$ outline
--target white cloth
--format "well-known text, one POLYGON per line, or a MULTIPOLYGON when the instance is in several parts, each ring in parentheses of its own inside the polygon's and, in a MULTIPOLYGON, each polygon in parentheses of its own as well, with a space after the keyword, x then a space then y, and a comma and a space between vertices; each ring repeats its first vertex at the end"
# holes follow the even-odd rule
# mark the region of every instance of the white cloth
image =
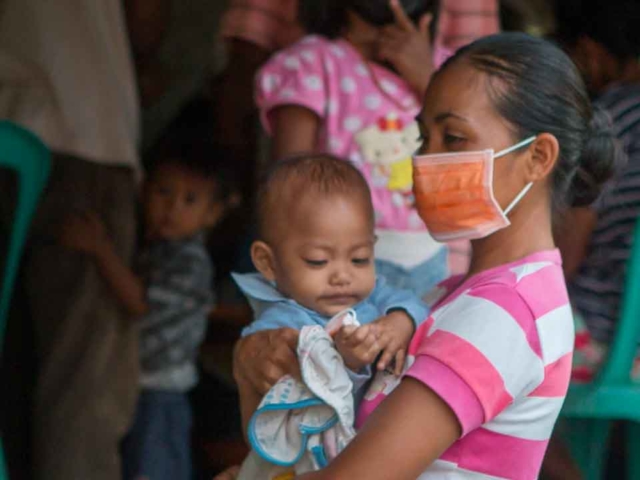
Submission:
POLYGON ((137 91, 124 14, 121 0, 3 0, 0 15, 0 50, 27 65, 33 65, 46 75, 53 94, 53 102, 58 106, 62 126, 42 125, 42 117, 28 118, 9 118, 8 112, 0 111, 0 116, 13 120, 41 135, 50 148, 102 164, 131 166, 137 168, 139 163, 136 151, 139 134, 139 111, 137 91), (59 137, 54 133, 59 128, 67 132, 59 137))
POLYGON ((334 347, 333 342, 326 330, 318 326, 308 326, 301 329, 298 346, 298 355, 304 384, 288 376, 283 377, 266 395, 251 420, 248 433, 252 451, 242 467, 238 480, 270 480, 290 478, 294 475, 322 468, 342 450, 355 435, 352 384, 341 357, 334 347))
POLYGON ((37 67, 13 56, 7 52, 0 50, 0 118, 9 120, 27 127, 48 145, 57 142, 64 143, 69 141, 69 134, 64 125, 60 109, 55 100, 55 96, 46 74, 37 67))

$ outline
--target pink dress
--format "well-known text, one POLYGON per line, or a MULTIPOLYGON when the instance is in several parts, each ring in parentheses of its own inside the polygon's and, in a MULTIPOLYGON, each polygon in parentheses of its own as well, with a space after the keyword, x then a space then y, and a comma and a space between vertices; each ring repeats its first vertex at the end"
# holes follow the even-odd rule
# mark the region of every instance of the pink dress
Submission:
MULTIPOLYGON (((367 179, 371 189, 380 244, 376 252, 377 257, 410 268, 427 260, 442 247, 431 239, 416 211, 412 191, 412 155, 419 145, 419 132, 415 118, 420 109, 420 99, 404 80, 392 71, 378 64, 366 61, 352 45, 343 39, 330 40, 320 36, 307 36, 299 42, 275 55, 257 75, 256 96, 264 127, 271 133, 270 113, 279 106, 292 105, 303 107, 315 113, 321 121, 317 150, 351 160, 367 179), (386 232, 391 232, 392 240, 388 242, 386 232)), ((435 58, 437 65, 447 57, 448 52, 437 48, 435 58)))

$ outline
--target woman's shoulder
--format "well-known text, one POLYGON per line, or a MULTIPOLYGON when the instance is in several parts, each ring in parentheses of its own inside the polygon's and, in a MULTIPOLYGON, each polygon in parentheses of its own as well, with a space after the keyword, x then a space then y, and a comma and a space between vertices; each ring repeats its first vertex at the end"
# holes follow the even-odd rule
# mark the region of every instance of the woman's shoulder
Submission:
POLYGON ((509 263, 480 273, 472 276, 463 281, 463 277, 454 277, 444 282, 440 286, 443 300, 438 303, 435 308, 460 301, 461 298, 470 296, 479 300, 501 303, 508 300, 515 300, 522 301, 531 308, 533 314, 537 316, 553 306, 563 306, 568 304, 568 297, 560 254, 557 250, 534 253, 518 261, 509 263))
POLYGON ((470 341, 476 340, 493 344, 502 338, 509 342, 521 337, 526 346, 546 364, 557 356, 553 349, 559 348, 563 354, 571 350, 573 331, 572 315, 560 260, 559 253, 552 251, 479 274, 462 283, 434 308, 432 315, 433 325, 430 331, 443 330, 462 337, 470 341))

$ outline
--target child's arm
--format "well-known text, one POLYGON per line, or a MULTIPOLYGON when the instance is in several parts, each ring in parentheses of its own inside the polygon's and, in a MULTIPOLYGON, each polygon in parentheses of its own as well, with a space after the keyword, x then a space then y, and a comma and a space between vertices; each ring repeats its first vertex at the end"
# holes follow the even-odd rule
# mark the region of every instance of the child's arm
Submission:
POLYGON ((292 155, 299 153, 313 151, 317 146, 317 138, 320 121, 319 117, 313 112, 305 107, 290 105, 286 105, 277 108, 269 113, 273 130, 272 150, 271 155, 272 161, 275 162, 292 155))
POLYGON ((116 253, 113 243, 109 238, 103 223, 99 217, 93 212, 84 213, 70 216, 63 226, 60 240, 62 244, 68 248, 83 252, 92 257, 101 275, 105 280, 115 295, 129 313, 135 316, 139 316, 148 312, 149 307, 145 297, 145 288, 142 282, 130 269, 116 253))

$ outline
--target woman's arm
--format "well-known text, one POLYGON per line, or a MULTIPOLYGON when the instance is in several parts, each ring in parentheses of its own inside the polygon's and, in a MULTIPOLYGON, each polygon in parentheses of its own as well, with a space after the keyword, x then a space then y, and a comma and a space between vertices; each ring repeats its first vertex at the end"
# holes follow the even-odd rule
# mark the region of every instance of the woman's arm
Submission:
POLYGON ((458 439, 461 433, 461 428, 454 413, 448 405, 428 387, 411 378, 406 378, 375 411, 349 446, 326 468, 320 471, 301 476, 300 480, 349 480, 353 479, 382 480, 414 480, 449 447, 458 439))
POLYGON ((317 140, 320 121, 317 115, 310 110, 299 106, 287 105, 276 108, 269 113, 273 134, 271 158, 274 162, 295 154, 314 151, 317 147, 317 140))
POLYGON ((555 236, 556 244, 560 250, 562 256, 564 273, 567 280, 569 280, 575 275, 586 255, 597 219, 597 212, 591 208, 572 208, 566 215, 555 236))

